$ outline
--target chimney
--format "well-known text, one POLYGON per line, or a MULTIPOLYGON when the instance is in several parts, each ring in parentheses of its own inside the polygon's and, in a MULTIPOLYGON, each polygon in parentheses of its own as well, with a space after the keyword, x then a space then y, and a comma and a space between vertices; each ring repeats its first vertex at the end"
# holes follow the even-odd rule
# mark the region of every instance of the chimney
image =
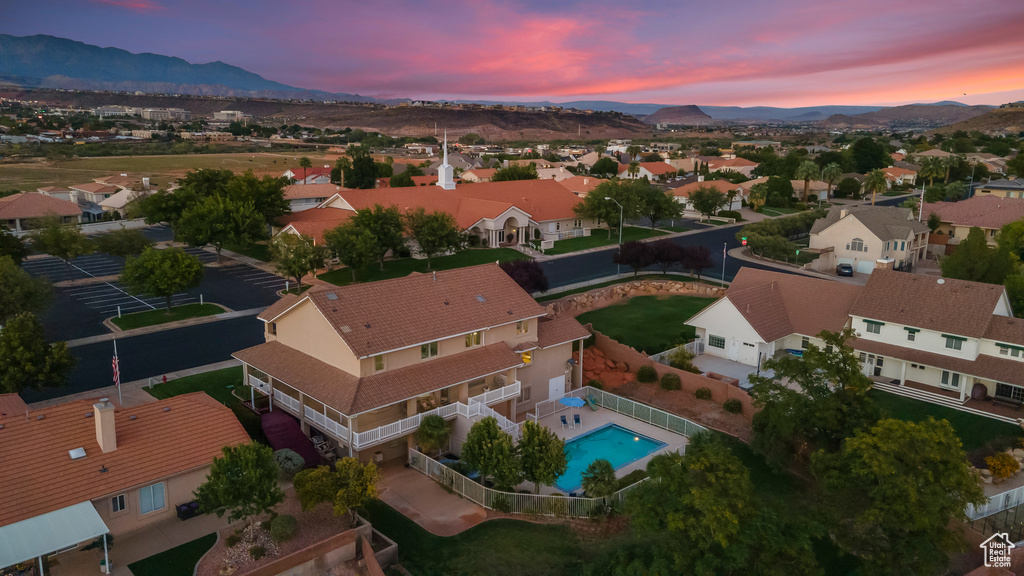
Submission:
POLYGON ((103 453, 110 452, 116 450, 115 416, 114 405, 110 402, 108 398, 101 398, 97 404, 94 404, 93 408, 97 442, 103 453))
POLYGON ((704 182, 704 176, 702 175, 698 175, 697 178, 697 182, 704 182))
POLYGON ((150 186, 150 181, 149 177, 143 177, 142 180, 143 189, 145 190, 149 190, 150 186))
POLYGON ((840 211, 840 219, 844 218, 848 215, 848 211, 846 208, 842 208, 840 211))

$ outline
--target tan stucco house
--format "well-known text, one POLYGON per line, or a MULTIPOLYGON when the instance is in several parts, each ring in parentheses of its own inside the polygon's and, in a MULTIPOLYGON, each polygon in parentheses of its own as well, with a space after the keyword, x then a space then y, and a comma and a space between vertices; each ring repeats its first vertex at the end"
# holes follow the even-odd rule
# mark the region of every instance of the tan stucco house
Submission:
POLYGON ((929 229, 926 225, 916 220, 909 208, 882 206, 853 206, 849 207, 832 207, 824 218, 817 219, 811 228, 809 240, 810 251, 820 253, 814 264, 821 271, 834 270, 838 264, 851 264, 856 272, 870 274, 878 266, 901 269, 908 265, 914 266, 919 259, 924 258, 927 249, 929 229))

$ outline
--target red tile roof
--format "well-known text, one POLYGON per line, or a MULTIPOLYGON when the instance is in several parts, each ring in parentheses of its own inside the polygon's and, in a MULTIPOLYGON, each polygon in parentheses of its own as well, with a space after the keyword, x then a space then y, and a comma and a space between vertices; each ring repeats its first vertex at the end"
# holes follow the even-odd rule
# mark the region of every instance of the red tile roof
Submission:
POLYGON ((223 447, 249 442, 248 435, 230 410, 202 392, 178 396, 136 407, 115 410, 116 450, 104 454, 96 443, 95 418, 85 416, 93 412, 93 401, 84 400, 32 411, 28 420, 23 414, 0 418, 0 462, 4 463, 0 481, 0 525, 6 525, 78 503, 150 483, 209 464, 223 447), (71 461, 68 451, 85 447, 86 457, 71 461))
POLYGON ((730 192, 739 190, 741 188, 739 184, 734 184, 724 180, 711 180, 700 182, 693 182, 670 190, 675 196, 687 198, 695 191, 699 188, 704 187, 712 188, 724 194, 728 194, 730 192))
POLYGON ((430 185, 435 183, 439 180, 437 174, 432 176, 413 176, 412 179, 415 185, 418 186, 430 185))
POLYGON ((708 163, 711 168, 724 167, 755 167, 760 164, 738 156, 737 158, 727 159, 710 160, 708 163))
POLYGON ((0 418, 6 416, 24 414, 28 408, 28 407, 18 394, 12 393, 8 393, 6 394, 0 394, 0 418))
POLYGON ((989 195, 978 195, 958 202, 947 202, 925 203, 922 219, 926 221, 931 214, 938 214, 941 221, 954 225, 998 229, 1006 224, 1024 218, 1024 199, 1012 199, 989 195))
MULTIPOLYGON (((324 243, 324 233, 344 223, 353 216, 355 212, 334 208, 312 208, 277 218, 277 223, 282 229, 291 226, 297 233, 310 236, 316 240, 318 245, 324 243)), ((306 187, 316 185, 300 185, 306 187)))
POLYGON ((592 334, 573 317, 565 316, 557 319, 543 318, 538 319, 537 345, 543 349, 573 341, 587 338, 592 334))
POLYGON ((15 219, 38 218, 54 214, 61 216, 79 216, 82 212, 77 203, 52 197, 39 193, 22 193, 0 198, 0 219, 15 219))
POLYGON ((117 186, 110 185, 103 183, 92 182, 88 183, 70 186, 70 189, 82 191, 94 194, 114 194, 120 190, 117 186))
POLYGON ((328 198, 342 189, 342 187, 332 184, 327 183, 325 184, 295 184, 284 186, 284 196, 285 200, 316 198, 328 198))
POLYGON ((574 176, 572 177, 558 181, 558 183, 570 191, 582 197, 587 194, 599 185, 607 180, 590 176, 574 176))
MULTIPOLYGON (((645 169, 652 174, 658 176, 671 173, 678 172, 678 169, 667 163, 663 162, 640 162, 639 166, 645 169)), ((618 164, 618 174, 622 174, 628 172, 629 164, 618 164)))

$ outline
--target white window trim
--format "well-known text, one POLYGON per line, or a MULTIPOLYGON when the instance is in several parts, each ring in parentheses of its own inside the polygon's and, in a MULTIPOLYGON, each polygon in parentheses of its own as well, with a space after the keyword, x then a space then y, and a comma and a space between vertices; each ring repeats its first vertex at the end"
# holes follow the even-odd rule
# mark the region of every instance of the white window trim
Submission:
POLYGON ((114 496, 110 498, 111 504, 111 514, 121 514, 127 512, 127 496, 125 493, 121 493, 114 496), (114 502, 120 500, 121 506, 120 510, 115 510, 114 502))
POLYGON ((167 508, 167 494, 165 482, 157 482, 138 489, 139 499, 139 507, 140 515, 147 515, 159 512, 167 508), (163 487, 162 496, 163 494, 163 501, 160 507, 155 507, 148 512, 142 512, 142 491, 147 489, 152 490, 153 487, 159 485, 163 487))

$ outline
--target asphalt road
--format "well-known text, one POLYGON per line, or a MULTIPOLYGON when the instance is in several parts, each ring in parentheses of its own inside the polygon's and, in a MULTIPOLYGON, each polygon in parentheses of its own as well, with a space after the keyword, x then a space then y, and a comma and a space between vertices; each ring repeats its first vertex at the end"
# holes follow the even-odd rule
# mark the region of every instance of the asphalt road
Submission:
MULTIPOLYGON (((128 382, 162 375, 166 373, 230 359, 232 352, 264 342, 261 322, 254 316, 250 316, 121 339, 117 343, 122 382, 128 382)), ((29 403, 111 385, 113 345, 110 341, 71 348, 71 352, 78 361, 67 386, 36 391, 28 390, 22 392, 22 398, 29 403)))

